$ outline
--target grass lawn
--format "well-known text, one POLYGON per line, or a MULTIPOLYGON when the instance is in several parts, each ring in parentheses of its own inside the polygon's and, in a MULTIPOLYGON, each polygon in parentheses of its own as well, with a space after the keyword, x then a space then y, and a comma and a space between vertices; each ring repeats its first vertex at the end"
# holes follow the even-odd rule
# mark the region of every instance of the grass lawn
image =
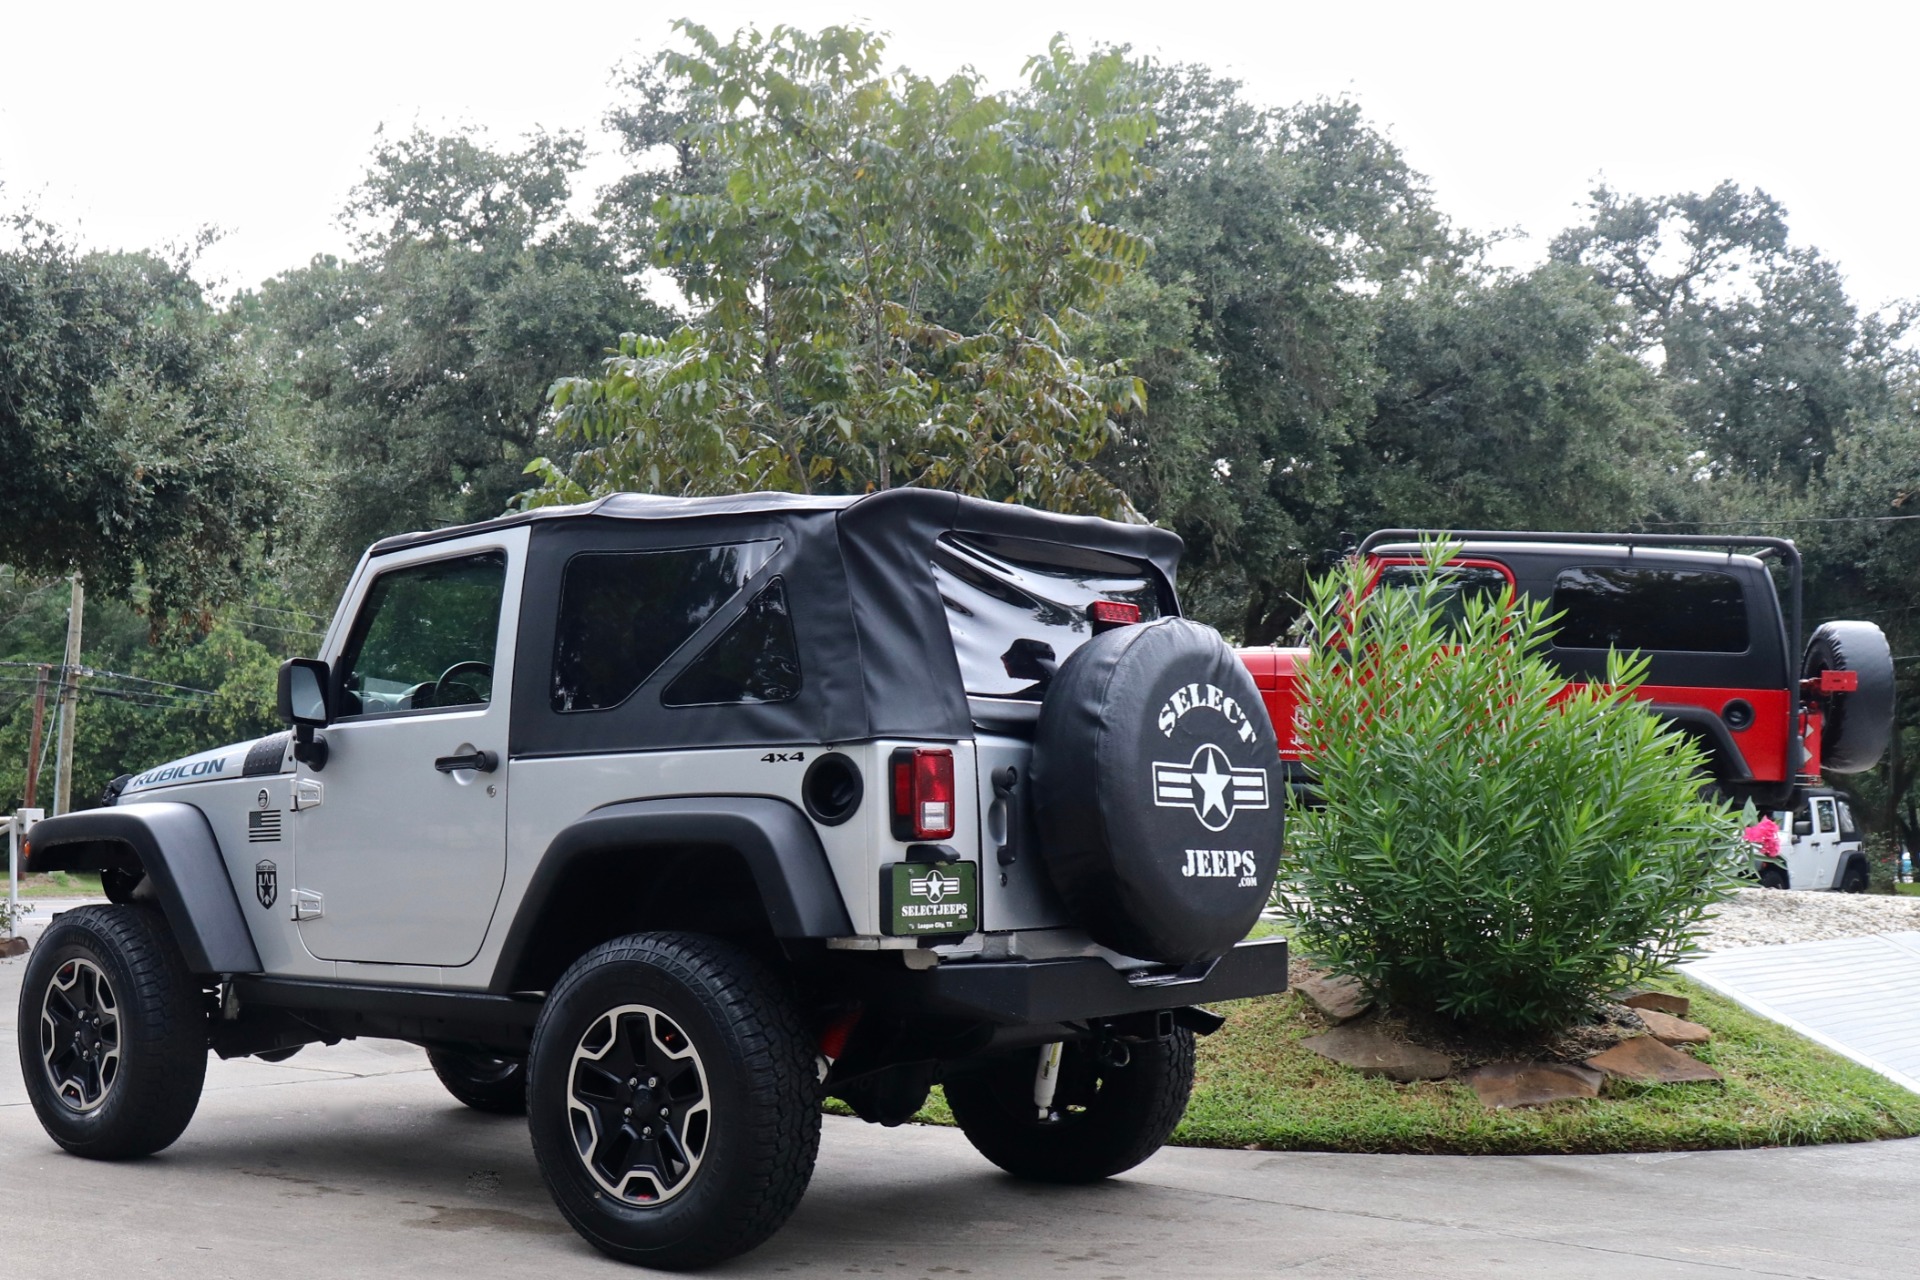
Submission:
POLYGON ((1920 896, 1920 884, 1904 883, 1895 883, 1894 888, 1895 894, 1910 896, 1920 896))
MULTIPOLYGON (((56 871, 47 873, 21 875, 19 885, 19 895, 21 899, 44 898, 103 897, 100 879, 97 873, 56 871)), ((4 895, 5 884, 0 884, 0 898, 4 895)))
MULTIPOLYGON (((1695 1053, 1726 1075, 1724 1084, 1644 1086, 1609 1081, 1601 1098, 1512 1111, 1486 1111, 1466 1085, 1450 1081, 1403 1085, 1361 1075, 1299 1047, 1300 1039, 1326 1029, 1322 1019, 1293 994, 1221 1005, 1229 1023, 1201 1043, 1195 1089, 1185 1119, 1171 1140, 1175 1145, 1273 1150, 1478 1154, 1596 1153, 1777 1146, 1903 1137, 1920 1134, 1920 1096, 1694 985, 1677 980, 1663 987, 1692 998, 1692 1019, 1712 1029, 1715 1039, 1695 1053)), ((925 1123, 953 1123, 938 1089, 916 1120, 925 1123)))

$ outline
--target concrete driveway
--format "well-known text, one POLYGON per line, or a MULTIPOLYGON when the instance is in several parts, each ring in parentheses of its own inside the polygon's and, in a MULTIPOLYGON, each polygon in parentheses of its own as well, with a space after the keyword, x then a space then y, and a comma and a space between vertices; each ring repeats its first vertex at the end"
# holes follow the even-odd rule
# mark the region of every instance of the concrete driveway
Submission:
MULTIPOLYGON (((1168 1150, 1128 1175, 1095 1188, 1033 1188, 1000 1176, 951 1131, 910 1128, 888 1131, 830 1117, 814 1185, 791 1224, 764 1248, 710 1274, 843 1277, 1069 1276, 1098 1280, 1166 1276, 1472 1277, 1679 1276, 1905 1277, 1920 1274, 1920 1141, 1792 1150, 1653 1156, 1465 1159, 1168 1150)), ((214 1061, 198 1116, 180 1143, 153 1159, 111 1166, 64 1156, 41 1132, 18 1079, 12 1022, 24 960, 0 961, 0 1207, 0 1270, 27 1277, 449 1277, 630 1275, 580 1242, 549 1205, 520 1122, 471 1113, 444 1094, 415 1048, 373 1040, 305 1051, 284 1065, 214 1061)))

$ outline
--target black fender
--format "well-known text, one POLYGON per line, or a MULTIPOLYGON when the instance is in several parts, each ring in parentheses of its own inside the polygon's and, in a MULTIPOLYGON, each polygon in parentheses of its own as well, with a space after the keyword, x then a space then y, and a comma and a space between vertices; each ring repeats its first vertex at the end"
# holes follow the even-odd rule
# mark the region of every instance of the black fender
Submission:
POLYGON ((143 869, 192 974, 205 976, 263 971, 214 833, 199 808, 179 802, 144 802, 78 812, 42 820, 28 832, 29 853, 23 871, 143 869))
POLYGON ((1646 704, 1648 710, 1668 721, 1675 730, 1695 739, 1705 754, 1716 780, 1724 784, 1740 784, 1754 782, 1754 774, 1725 722, 1716 712, 1695 705, 1655 702, 1646 704))
POLYGON ((615 850, 641 857, 654 850, 718 847, 734 851, 744 860, 759 892, 774 938, 787 939, 846 937, 854 931, 822 845, 811 822, 792 803, 772 797, 695 797, 646 798, 617 802, 593 810, 555 835, 534 871, 508 931, 494 971, 492 990, 507 990, 540 925, 548 901, 570 866, 578 859, 615 850))

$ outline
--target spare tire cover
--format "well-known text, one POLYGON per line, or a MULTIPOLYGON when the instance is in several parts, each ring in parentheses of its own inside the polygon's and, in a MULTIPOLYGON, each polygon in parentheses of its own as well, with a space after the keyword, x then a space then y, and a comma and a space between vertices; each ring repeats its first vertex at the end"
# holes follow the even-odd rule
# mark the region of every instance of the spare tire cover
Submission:
POLYGON ((1821 770, 1834 773, 1859 773, 1875 768, 1887 750, 1893 730, 1895 703, 1894 665, 1887 639, 1877 624, 1861 621, 1833 621, 1820 626, 1808 641, 1803 661, 1803 676, 1816 679, 1823 671, 1855 672, 1858 680, 1856 691, 1825 696, 1821 748, 1821 770))
POLYGON ((1273 730, 1253 679, 1216 631, 1184 619, 1170 618, 1104 632, 1072 652, 1048 685, 1037 728, 1032 769, 1035 827, 1049 876, 1078 924, 1100 945, 1129 956, 1171 965, 1214 959, 1245 937, 1268 900, 1280 853, 1286 797, 1273 730))

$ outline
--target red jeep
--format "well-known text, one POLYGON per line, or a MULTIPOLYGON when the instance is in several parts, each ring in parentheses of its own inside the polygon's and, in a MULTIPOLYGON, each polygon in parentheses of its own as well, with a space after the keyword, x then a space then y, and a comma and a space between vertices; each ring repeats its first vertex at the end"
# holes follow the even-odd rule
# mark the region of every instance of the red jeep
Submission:
MULTIPOLYGON (((1649 676, 1636 695, 1704 748, 1715 783, 1735 803, 1751 798, 1762 810, 1790 807, 1798 787, 1817 784, 1822 773, 1862 772, 1879 762, 1893 729, 1893 665, 1885 636, 1875 624, 1858 621, 1825 622, 1802 647, 1801 557, 1793 541, 1778 538, 1391 529, 1370 534, 1356 552, 1375 566, 1369 590, 1407 587, 1425 571, 1418 538, 1443 535, 1461 546, 1444 570, 1447 601, 1508 590, 1548 602, 1559 622, 1547 656, 1573 684, 1603 680, 1609 649, 1640 650, 1650 657, 1649 676), (1771 566, 1778 566, 1789 590, 1785 617, 1771 566)), ((1291 783, 1304 787, 1309 774, 1296 735, 1297 673, 1306 650, 1256 646, 1237 651, 1262 691, 1291 783)))

